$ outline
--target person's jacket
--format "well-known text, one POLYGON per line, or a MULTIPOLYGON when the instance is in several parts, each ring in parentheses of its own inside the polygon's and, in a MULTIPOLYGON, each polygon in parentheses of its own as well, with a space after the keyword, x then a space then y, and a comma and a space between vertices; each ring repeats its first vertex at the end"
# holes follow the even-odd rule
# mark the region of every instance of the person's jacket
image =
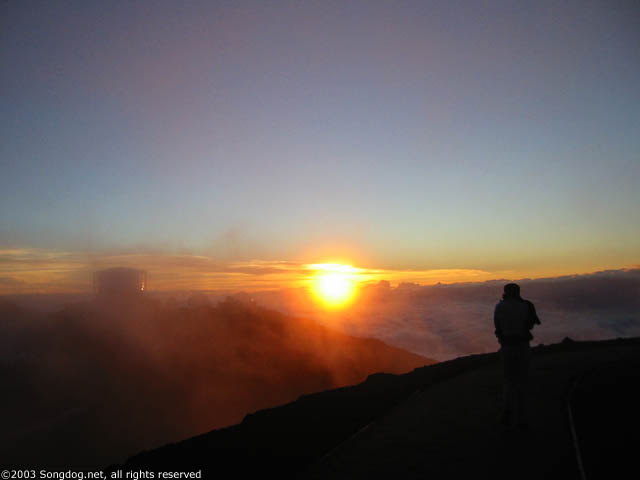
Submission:
POLYGON ((495 334, 500 344, 504 346, 525 345, 533 338, 531 330, 535 324, 540 324, 533 303, 518 297, 504 298, 495 306, 494 317, 495 334))

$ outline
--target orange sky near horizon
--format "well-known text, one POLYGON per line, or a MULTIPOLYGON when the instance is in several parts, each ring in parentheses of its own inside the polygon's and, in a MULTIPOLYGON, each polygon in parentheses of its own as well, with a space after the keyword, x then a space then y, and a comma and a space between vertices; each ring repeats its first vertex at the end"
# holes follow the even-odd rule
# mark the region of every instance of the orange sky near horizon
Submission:
POLYGON ((356 286, 385 280, 394 285, 404 282, 410 282, 426 285, 441 283, 479 282, 498 279, 516 280, 526 278, 538 278, 591 273, 596 271, 632 267, 628 265, 586 265, 582 268, 567 269, 491 270, 475 268, 424 268, 420 269, 384 268, 357 265, 345 258, 333 258, 318 262, 263 260, 225 262, 201 255, 149 253, 103 254, 77 253, 39 249, 16 249, 0 249, 0 294, 51 293, 79 293, 92 291, 92 273, 97 270, 117 266, 146 269, 148 273, 150 291, 255 291, 296 287, 311 288, 314 275, 327 263, 350 265, 350 277, 356 286))
POLYGON ((0 78, 2 122, 0 129, 0 294, 92 291, 92 272, 105 267, 128 266, 147 270, 151 290, 256 290, 309 285, 313 263, 353 264, 358 282, 413 282, 425 284, 548 277, 588 273, 640 264, 640 94, 640 37, 637 2, 589 2, 589 9, 575 2, 533 2, 525 9, 515 2, 420 2, 357 1, 353 2, 162 2, 146 0, 116 3, 84 0, 80 2, 1 2, 0 78))

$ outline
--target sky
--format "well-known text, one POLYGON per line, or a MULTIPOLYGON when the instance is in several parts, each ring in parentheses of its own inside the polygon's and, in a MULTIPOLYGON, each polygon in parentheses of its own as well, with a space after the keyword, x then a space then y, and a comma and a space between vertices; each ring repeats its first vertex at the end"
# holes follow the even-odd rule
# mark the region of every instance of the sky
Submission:
POLYGON ((640 72, 640 7, 633 1, 510 2, 407 1, 291 2, 62 1, 36 2, 25 0, 0 2, 0 292, 78 290, 88 285, 92 268, 123 263, 173 275, 175 286, 230 288, 284 284, 305 275, 309 264, 341 261, 398 281, 454 281, 550 276, 640 265, 640 72), (192 284, 194 267, 200 283, 192 284))

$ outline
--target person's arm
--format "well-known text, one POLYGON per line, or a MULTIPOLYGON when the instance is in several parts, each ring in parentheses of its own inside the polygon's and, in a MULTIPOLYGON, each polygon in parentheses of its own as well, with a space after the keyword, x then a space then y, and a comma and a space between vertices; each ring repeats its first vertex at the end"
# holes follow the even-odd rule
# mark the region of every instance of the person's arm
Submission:
POLYGON ((535 324, 540 325, 541 323, 537 315, 535 307, 533 303, 529 301, 527 301, 528 306, 529 310, 529 330, 531 330, 534 326, 535 324))

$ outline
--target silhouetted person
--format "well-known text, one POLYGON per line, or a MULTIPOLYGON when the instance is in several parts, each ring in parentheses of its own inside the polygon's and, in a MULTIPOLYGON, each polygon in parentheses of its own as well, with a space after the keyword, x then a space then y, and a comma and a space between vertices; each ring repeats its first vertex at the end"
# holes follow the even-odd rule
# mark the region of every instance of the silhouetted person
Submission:
POLYGON ((500 350, 504 371, 504 398, 505 404, 502 420, 503 424, 509 428, 515 424, 520 428, 528 429, 528 422, 526 404, 530 352, 529 343, 533 338, 531 330, 535 324, 540 324, 533 303, 520 297, 520 287, 513 282, 504 286, 503 299, 496 305, 494 315, 495 334, 501 346, 500 350))

